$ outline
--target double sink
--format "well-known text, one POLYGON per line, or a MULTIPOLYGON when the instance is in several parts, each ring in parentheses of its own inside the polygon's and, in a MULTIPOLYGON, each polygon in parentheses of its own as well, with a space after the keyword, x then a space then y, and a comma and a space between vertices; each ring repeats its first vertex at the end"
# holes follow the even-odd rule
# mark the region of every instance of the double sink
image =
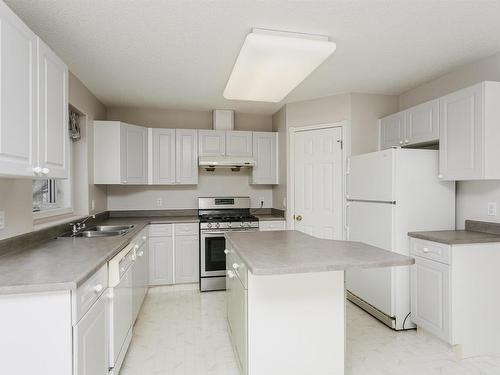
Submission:
POLYGON ((125 234, 135 226, 133 225, 97 225, 78 232, 77 233, 69 232, 63 234, 59 237, 67 238, 82 237, 86 238, 105 237, 120 236, 125 234))

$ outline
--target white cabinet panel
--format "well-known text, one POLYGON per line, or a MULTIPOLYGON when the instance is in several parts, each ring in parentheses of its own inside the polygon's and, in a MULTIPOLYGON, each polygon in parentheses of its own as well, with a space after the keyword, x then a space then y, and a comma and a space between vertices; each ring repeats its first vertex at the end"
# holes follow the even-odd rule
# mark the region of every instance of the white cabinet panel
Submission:
POLYGON ((199 281, 199 243, 198 236, 175 236, 175 283, 190 283, 199 281))
POLYGON ((252 156, 253 149, 252 138, 252 131, 226 131, 226 156, 252 156))
POLYGON ((256 160, 256 164, 252 169, 252 184, 278 184, 278 162, 277 158, 278 148, 278 140, 277 133, 273 132, 253 132, 253 156, 256 160))
POLYGON ((380 149, 386 149, 395 146, 400 146, 404 144, 405 136, 405 117, 403 112, 400 112, 381 119, 380 122, 380 149))
POLYGON ((176 142, 175 137, 175 129, 154 129, 151 129, 152 133, 152 151, 153 155, 152 160, 153 180, 153 184, 175 184, 175 146, 176 142))
POLYGON ((484 172, 483 155, 484 148, 483 115, 484 96, 482 83, 443 97, 439 99, 440 113, 440 177, 444 180, 458 180, 477 179, 482 177, 484 172))
POLYGON ((127 184, 147 184, 148 176, 148 168, 147 164, 148 158, 148 139, 147 128, 128 124, 121 124, 121 155, 122 183, 127 184))
POLYGON ((189 129, 176 129, 176 183, 181 184, 198 184, 198 135, 197 130, 189 129))
POLYGON ((173 262, 173 237, 154 237, 149 239, 149 285, 162 285, 173 284, 174 281, 173 274, 174 267, 173 262))
POLYGON ((199 146, 199 156, 221 156, 225 155, 226 149, 226 131, 222 130, 198 130, 199 146))
POLYGON ((438 99, 410 108, 405 111, 405 124, 406 128, 404 144, 416 144, 437 141, 439 138, 439 100, 438 99))
POLYGON ((39 118, 38 123, 39 129, 38 134, 38 150, 39 160, 38 165, 47 171, 43 176, 55 178, 68 178, 69 174, 69 148, 68 125, 68 68, 57 55, 55 55, 45 43, 38 38, 38 75, 39 89, 38 102, 39 118))
POLYGON ((74 367, 74 375, 107 375, 109 371, 108 350, 108 341, 109 343, 108 333, 106 307, 103 296, 101 297, 73 329, 74 367))
POLYGON ((416 263, 411 269, 411 286, 412 290, 411 297, 411 301, 412 321, 432 333, 444 340, 450 343, 450 307, 451 303, 450 296, 450 266, 433 261, 418 257, 415 257, 416 263))
POLYGON ((0 5, 0 138, 0 175, 9 176, 33 176, 33 168, 37 160, 37 68, 36 51, 37 37, 2 1, 0 5))

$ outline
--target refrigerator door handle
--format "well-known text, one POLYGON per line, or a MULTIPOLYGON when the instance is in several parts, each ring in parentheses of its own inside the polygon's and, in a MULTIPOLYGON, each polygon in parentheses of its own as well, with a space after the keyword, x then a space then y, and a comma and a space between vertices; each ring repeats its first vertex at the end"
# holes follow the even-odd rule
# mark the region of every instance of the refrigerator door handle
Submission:
POLYGON ((348 198, 347 201, 350 202, 358 202, 373 203, 390 204, 395 205, 396 203, 396 201, 387 201, 373 200, 355 199, 348 198))

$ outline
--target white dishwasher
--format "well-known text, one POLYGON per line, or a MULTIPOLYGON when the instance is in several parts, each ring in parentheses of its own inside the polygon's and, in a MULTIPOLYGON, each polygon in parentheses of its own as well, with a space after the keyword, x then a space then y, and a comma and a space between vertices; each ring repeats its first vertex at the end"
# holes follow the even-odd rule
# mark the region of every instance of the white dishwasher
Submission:
POLYGON ((110 343, 109 348, 110 370, 110 375, 117 375, 119 372, 132 337, 133 311, 133 287, 132 280, 133 264, 136 257, 134 244, 132 243, 127 246, 109 262, 109 279, 110 301, 109 313, 110 343))

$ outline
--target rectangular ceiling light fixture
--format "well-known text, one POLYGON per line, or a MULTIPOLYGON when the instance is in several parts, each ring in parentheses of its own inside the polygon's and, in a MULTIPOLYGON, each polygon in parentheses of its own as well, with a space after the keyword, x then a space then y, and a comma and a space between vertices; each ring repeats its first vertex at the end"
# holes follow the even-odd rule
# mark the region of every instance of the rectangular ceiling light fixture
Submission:
POLYGON ((312 72, 328 58, 336 50, 336 44, 328 40, 328 37, 315 35, 259 29, 254 28, 247 36, 232 71, 224 92, 224 98, 232 100, 240 100, 270 102, 280 102, 312 72))

